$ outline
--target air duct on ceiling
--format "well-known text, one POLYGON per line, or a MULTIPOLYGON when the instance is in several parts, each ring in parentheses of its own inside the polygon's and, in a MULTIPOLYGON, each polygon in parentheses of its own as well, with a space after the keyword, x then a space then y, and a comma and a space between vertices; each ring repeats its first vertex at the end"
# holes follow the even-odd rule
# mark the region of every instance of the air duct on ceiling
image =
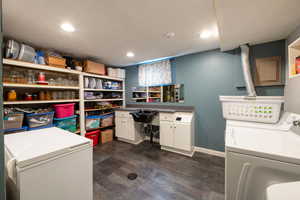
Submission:
POLYGON ((247 91, 249 97, 255 97, 256 95, 255 89, 254 86, 250 69, 249 56, 249 47, 246 45, 242 45, 240 46, 241 50, 241 57, 243 72, 245 82, 247 91))

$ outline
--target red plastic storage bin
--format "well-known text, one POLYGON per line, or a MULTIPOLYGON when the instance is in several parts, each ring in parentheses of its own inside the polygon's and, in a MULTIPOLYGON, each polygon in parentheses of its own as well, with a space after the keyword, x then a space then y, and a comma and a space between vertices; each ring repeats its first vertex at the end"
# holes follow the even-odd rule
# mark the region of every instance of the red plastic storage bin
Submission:
POLYGON ((71 103, 67 104, 57 104, 53 105, 55 110, 55 118, 64 118, 69 117, 74 115, 74 109, 75 103, 71 103))
POLYGON ((97 131, 92 131, 85 134, 85 137, 91 139, 93 142, 93 146, 96 146, 99 142, 99 140, 100 130, 95 130, 97 131))

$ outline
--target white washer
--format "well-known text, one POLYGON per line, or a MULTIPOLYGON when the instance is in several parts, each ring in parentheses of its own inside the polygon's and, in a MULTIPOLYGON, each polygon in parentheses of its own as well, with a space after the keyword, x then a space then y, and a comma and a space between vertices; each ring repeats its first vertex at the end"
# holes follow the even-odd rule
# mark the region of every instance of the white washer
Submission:
MULTIPOLYGON (((267 124, 251 122, 247 122, 228 120, 226 128, 226 183, 225 188, 226 196, 226 200, 271 200, 275 193, 283 189, 279 184, 288 183, 292 183, 300 181, 300 132, 297 128, 293 127, 293 121, 300 119, 300 115, 290 113, 286 113, 277 124, 267 124)), ((300 199, 300 187, 297 191, 293 191, 293 195, 300 199)), ((288 200, 288 192, 286 198, 288 200)))

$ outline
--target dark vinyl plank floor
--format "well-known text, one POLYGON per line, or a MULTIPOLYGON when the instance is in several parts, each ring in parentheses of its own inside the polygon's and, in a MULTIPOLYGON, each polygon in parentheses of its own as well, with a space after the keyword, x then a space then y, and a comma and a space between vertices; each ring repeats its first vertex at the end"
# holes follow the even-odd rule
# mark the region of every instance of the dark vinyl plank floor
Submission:
POLYGON ((224 160, 225 159, 196 152, 192 158, 169 152, 160 150, 159 145, 152 145, 148 142, 144 142, 136 146, 118 141, 113 142, 98 146, 94 148, 94 200, 224 200, 224 160), (139 176, 134 180, 129 180, 126 176, 130 173, 135 173, 139 176))

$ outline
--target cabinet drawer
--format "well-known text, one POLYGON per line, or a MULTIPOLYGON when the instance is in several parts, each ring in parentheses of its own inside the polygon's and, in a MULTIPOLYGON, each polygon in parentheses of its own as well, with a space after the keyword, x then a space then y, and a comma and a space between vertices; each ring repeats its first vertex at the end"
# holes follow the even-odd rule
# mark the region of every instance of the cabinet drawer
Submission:
POLYGON ((130 118, 131 116, 128 111, 116 111, 115 114, 116 118, 130 118))
POLYGON ((172 113, 160 113, 159 116, 160 121, 174 121, 174 114, 172 113))

